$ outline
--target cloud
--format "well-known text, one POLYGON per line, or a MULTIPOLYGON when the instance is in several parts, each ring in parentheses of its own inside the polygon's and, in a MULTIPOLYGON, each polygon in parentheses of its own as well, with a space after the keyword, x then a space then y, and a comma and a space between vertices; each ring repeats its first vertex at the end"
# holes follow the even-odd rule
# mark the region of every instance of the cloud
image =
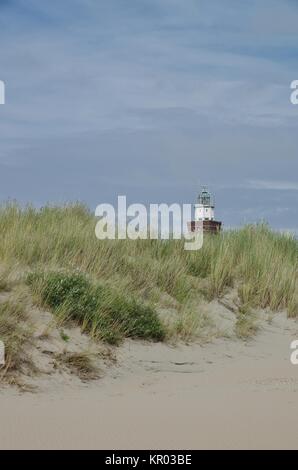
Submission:
POLYGON ((290 181, 286 181, 266 180, 251 180, 247 182, 247 186, 246 187, 250 189, 255 189, 283 191, 298 191, 298 182, 290 181))
POLYGON ((6 9, 2 19, 2 68, 7 84, 10 101, 4 126, 6 135, 9 131, 7 122, 11 121, 11 133, 29 134, 37 128, 39 136, 91 130, 158 128, 163 124, 163 111, 185 110, 185 123, 191 123, 194 114, 227 124, 275 127, 296 125, 297 112, 289 103, 289 90, 290 76, 284 65, 270 56, 256 51, 247 52, 247 44, 251 44, 250 15, 246 23, 243 18, 247 12, 256 17, 259 8, 255 2, 250 10, 234 3, 235 11, 229 6, 229 2, 215 2, 212 10, 206 1, 197 2, 190 0, 181 6, 181 2, 162 0, 158 2, 112 0, 104 4, 90 0, 86 3, 81 0, 53 2, 30 0, 17 0, 11 9, 6 9), (154 127, 146 118, 146 114, 155 111, 154 127), (7 27, 7 20, 14 19, 17 32, 7 27))

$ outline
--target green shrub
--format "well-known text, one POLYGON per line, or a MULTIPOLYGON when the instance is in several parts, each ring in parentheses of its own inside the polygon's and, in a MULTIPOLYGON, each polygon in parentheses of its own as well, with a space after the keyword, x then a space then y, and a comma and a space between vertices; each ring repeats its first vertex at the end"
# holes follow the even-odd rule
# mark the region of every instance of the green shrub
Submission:
POLYGON ((133 299, 127 299, 120 295, 115 296, 111 293, 113 297, 106 305, 103 302, 103 309, 105 309, 107 316, 112 323, 118 325, 119 330, 126 336, 146 339, 163 340, 165 335, 164 329, 155 311, 151 307, 144 305, 133 299))
POLYGON ((100 288, 95 289, 87 279, 86 277, 80 274, 68 274, 57 272, 51 272, 47 273, 37 273, 29 274, 27 280, 30 286, 40 289, 40 294, 43 302, 49 307, 55 310, 62 306, 62 305, 67 306, 68 313, 73 319, 84 320, 86 315, 90 315, 95 313, 99 305, 99 292, 100 288))
POLYGON ((127 337, 149 339, 159 341, 164 339, 165 333, 163 326, 154 309, 122 294, 105 285, 93 285, 83 274, 69 274, 58 272, 40 273, 36 272, 28 275, 27 282, 40 297, 41 301, 55 313, 63 311, 66 318, 76 320, 88 331, 110 343, 118 343, 122 338, 127 337))

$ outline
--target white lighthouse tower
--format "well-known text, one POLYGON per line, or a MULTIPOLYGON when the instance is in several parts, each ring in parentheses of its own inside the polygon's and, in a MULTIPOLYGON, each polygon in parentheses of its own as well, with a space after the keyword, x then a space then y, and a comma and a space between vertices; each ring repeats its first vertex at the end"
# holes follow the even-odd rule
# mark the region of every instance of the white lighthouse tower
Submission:
POLYGON ((195 205, 195 221, 213 221, 214 219, 214 202, 212 197, 206 187, 203 187, 201 191, 198 196, 197 202, 195 205))
POLYGON ((211 194, 206 187, 203 187, 201 191, 198 196, 196 204, 194 206, 195 212, 194 216, 194 220, 188 223, 188 227, 190 231, 198 231, 203 230, 203 232, 214 233, 220 232, 222 223, 215 220, 214 211, 214 200, 211 194))

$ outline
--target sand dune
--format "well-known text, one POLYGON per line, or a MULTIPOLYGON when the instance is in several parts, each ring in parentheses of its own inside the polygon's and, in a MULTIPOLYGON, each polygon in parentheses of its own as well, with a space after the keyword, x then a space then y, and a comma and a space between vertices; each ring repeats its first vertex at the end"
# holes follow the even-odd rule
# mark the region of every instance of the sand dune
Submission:
POLYGON ((0 412, 1 417, 0 444, 1 449, 95 448, 122 449, 149 448, 186 448, 190 449, 211 448, 237 449, 242 448, 298 448, 298 366, 293 366, 290 361, 290 343, 298 334, 297 323, 277 314, 271 324, 264 326, 256 338, 246 343, 240 341, 222 340, 203 346, 197 344, 183 345, 173 348, 163 344, 151 344, 128 341, 118 350, 118 363, 109 368, 103 378, 86 385, 72 380, 68 384, 50 379, 40 383, 40 390, 36 393, 21 393, 7 389, 1 391, 0 412))

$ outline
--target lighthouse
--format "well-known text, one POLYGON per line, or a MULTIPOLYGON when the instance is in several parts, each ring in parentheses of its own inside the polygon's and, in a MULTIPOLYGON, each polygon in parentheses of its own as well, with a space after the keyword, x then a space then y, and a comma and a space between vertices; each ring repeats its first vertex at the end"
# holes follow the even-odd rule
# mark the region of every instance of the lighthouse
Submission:
POLYGON ((206 187, 203 187, 197 198, 197 202, 194 207, 195 207, 195 221, 213 221, 214 219, 214 202, 212 197, 206 187))
POLYGON ((194 206, 195 211, 194 218, 188 225, 190 231, 204 230, 204 232, 217 233, 221 230, 221 222, 215 220, 215 214, 214 212, 215 208, 214 199, 212 195, 205 186, 201 190, 197 198, 197 201, 194 206))

